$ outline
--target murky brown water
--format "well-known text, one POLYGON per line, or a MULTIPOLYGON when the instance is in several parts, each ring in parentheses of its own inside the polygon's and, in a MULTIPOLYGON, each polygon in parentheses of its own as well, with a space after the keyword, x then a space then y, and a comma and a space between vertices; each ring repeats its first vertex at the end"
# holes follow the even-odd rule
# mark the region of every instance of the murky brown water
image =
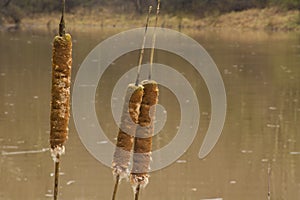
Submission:
MULTIPOLYGON (((208 92, 203 80, 187 62, 166 52, 157 52, 159 61, 182 72, 195 90, 200 103, 201 119, 198 134, 192 145, 180 159, 172 165, 151 174, 150 184, 141 194, 142 200, 159 199, 186 200, 222 198, 228 200, 256 200, 267 199, 268 185, 268 166, 271 166, 271 199, 282 200, 295 200, 300 198, 300 133, 299 129, 300 113, 300 35, 291 33, 262 33, 192 32, 187 34, 202 44, 214 59, 222 75, 226 88, 228 104, 227 118, 221 138, 212 152, 203 160, 198 159, 198 152, 210 120, 210 104, 208 92)), ((0 32, 0 189, 0 200, 31 199, 51 199, 53 180, 53 164, 48 150, 51 61, 51 48, 52 34, 41 32, 18 32, 14 33, 0 32)), ((71 118, 70 136, 66 154, 62 159, 60 182, 60 199, 88 200, 111 199, 113 184, 111 170, 103 165, 90 155, 81 143, 71 118)), ((120 57, 105 73, 99 85, 96 105, 98 116, 106 115, 101 122, 110 139, 114 139, 117 129, 110 112, 110 101, 112 86, 125 71, 136 64, 137 52, 120 57)), ((74 31, 74 60, 73 81, 80 65, 89 52, 102 40, 119 31, 74 31)), ((174 96, 165 88, 161 88, 160 103, 167 109, 169 117, 165 128, 154 141, 155 148, 165 145, 174 137, 179 118, 179 108, 174 96)), ((132 189, 128 183, 123 182, 120 186, 118 199, 133 199, 132 189)))

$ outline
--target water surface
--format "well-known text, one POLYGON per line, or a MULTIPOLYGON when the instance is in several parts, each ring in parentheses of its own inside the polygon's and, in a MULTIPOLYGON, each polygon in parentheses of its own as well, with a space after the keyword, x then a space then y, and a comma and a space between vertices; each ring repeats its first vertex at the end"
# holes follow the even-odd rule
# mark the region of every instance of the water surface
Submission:
MULTIPOLYGON (((220 139, 213 151, 202 161, 197 156, 209 123, 211 113, 209 95, 203 79, 196 72, 190 64, 178 56, 162 51, 156 53, 157 62, 170 66, 179 71, 188 79, 194 89, 199 100, 201 115, 198 134, 192 145, 180 159, 169 167, 152 173, 149 185, 141 194, 142 200, 159 199, 186 200, 217 198, 232 200, 246 200, 267 199, 268 185, 268 168, 271 168, 270 187, 272 199, 281 200, 300 199, 300 134, 299 130, 300 114, 300 35, 295 33, 229 32, 185 32, 204 46, 216 63, 223 78, 227 94, 228 107, 226 122, 220 139)), ((53 164, 48 149, 51 76, 51 45, 53 33, 39 31, 25 31, 16 33, 0 32, 0 189, 0 199, 7 200, 28 199, 51 199, 53 180, 53 164)), ((114 183, 110 169, 93 158, 81 143, 71 117, 70 133, 66 154, 62 158, 60 182, 60 199, 88 200, 110 199, 114 183)), ((117 127, 113 120, 110 108, 110 100, 113 87, 117 80, 128 70, 136 65, 138 52, 133 52, 118 58, 105 73, 98 86, 96 98, 96 108, 99 120, 109 138, 113 141, 117 133, 117 127)), ((121 30, 107 30, 73 31, 74 56, 72 80, 86 55, 100 42, 121 30)), ((159 101, 168 111, 168 118, 164 128, 154 139, 154 148, 159 148, 169 143, 175 135, 180 119, 180 109, 174 95, 167 88, 161 87, 159 101)), ((124 181, 120 186, 119 199, 134 199, 130 185, 124 181)))

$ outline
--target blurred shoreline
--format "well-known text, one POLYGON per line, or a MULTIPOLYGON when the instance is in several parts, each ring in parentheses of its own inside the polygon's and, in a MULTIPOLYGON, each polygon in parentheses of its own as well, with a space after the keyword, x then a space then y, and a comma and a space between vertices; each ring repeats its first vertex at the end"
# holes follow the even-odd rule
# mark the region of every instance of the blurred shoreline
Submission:
MULTIPOLYGON (((221 15, 202 17, 203 18, 193 15, 183 14, 173 15, 161 13, 159 20, 159 26, 165 28, 169 28, 181 31, 182 30, 193 30, 193 31, 210 29, 208 30, 233 30, 246 31, 250 30, 269 31, 300 31, 300 16, 299 11, 295 10, 285 11, 275 8, 266 8, 264 9, 251 9, 243 11, 226 13, 221 15)), ((134 13, 113 13, 108 9, 98 8, 88 9, 80 8, 66 14, 66 23, 69 30, 77 30, 93 28, 112 28, 125 29, 136 28, 144 26, 145 16, 134 13)), ((2 26, 2 30, 12 31, 21 29, 41 29, 55 31, 60 19, 60 13, 50 13, 48 14, 32 14, 24 17, 19 25, 4 23, 2 26)), ((151 16, 150 26, 154 26, 154 20, 155 16, 151 16)))

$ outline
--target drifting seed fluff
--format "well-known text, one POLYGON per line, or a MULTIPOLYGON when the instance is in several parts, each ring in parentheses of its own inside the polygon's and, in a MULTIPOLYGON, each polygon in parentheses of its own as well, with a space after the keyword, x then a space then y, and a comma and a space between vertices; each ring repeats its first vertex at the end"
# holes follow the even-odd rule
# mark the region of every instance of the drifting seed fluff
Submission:
POLYGON ((117 138, 117 142, 112 164, 114 177, 118 175, 122 178, 128 177, 129 172, 128 167, 130 163, 130 159, 133 146, 134 135, 138 122, 139 113, 143 95, 143 87, 140 85, 137 86, 133 84, 130 84, 127 89, 121 117, 121 122, 119 132, 117 138))
POLYGON ((148 182, 151 157, 152 145, 152 137, 154 130, 154 126, 153 124, 155 116, 155 106, 158 101, 158 87, 156 82, 147 80, 142 82, 144 89, 144 93, 140 109, 140 113, 138 121, 139 121, 139 126, 137 127, 134 142, 134 146, 133 165, 131 173, 131 178, 130 176, 132 186, 135 188, 139 185, 142 187, 146 186, 148 182))
POLYGON ((64 144, 68 137, 68 128, 70 112, 70 90, 71 76, 72 54, 72 43, 70 34, 66 34, 62 36, 56 36, 53 41, 52 74, 51 108, 50 123, 50 143, 52 155, 53 158, 56 159, 58 155, 64 154, 64 144))

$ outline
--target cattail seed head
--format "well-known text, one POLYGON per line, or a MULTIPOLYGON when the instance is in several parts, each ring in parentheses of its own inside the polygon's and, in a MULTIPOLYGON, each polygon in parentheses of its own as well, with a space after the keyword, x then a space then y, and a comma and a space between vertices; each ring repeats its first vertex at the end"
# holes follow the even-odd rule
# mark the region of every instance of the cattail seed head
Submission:
POLYGON ((70 34, 66 34, 62 36, 56 36, 53 41, 52 58, 52 79, 51 102, 50 127, 50 144, 52 150, 59 147, 62 148, 68 137, 68 128, 70 112, 70 92, 71 76, 72 54, 72 43, 70 34))
POLYGON ((140 185, 141 187, 145 187, 148 183, 149 175, 148 173, 150 169, 151 156, 152 146, 152 138, 154 131, 155 110, 155 106, 158 101, 158 84, 154 81, 147 80, 142 82, 144 89, 144 93, 140 109, 140 113, 138 121, 139 121, 139 126, 137 126, 134 142, 134 146, 133 165, 131 173, 131 178, 130 178, 132 186, 140 185))
POLYGON ((129 172, 128 167, 130 163, 130 159, 133 146, 135 130, 138 123, 138 119, 140 110, 140 107, 143 95, 143 87, 140 85, 137 86, 133 84, 130 84, 127 89, 121 117, 121 122, 117 138, 117 142, 112 164, 114 176, 119 175, 121 179, 127 177, 129 172))

